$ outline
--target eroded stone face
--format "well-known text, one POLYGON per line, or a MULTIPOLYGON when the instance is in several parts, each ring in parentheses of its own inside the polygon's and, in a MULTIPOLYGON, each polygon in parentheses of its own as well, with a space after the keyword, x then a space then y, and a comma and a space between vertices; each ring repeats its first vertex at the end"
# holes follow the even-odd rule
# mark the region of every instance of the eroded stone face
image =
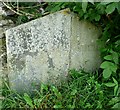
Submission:
POLYGON ((84 21, 79 21, 79 18, 77 16, 73 16, 75 17, 72 17, 72 28, 71 41, 70 45, 71 43, 71 50, 70 59, 71 57, 70 62, 71 60, 70 67, 71 69, 75 69, 73 68, 80 70, 78 69, 82 69, 86 71, 87 72, 92 72, 98 69, 101 63, 100 53, 98 45, 98 38, 101 34, 101 29, 99 29, 90 23, 86 21, 82 20, 84 21))
POLYGON ((31 83, 36 83, 36 84, 41 82, 48 83, 55 83, 59 82, 60 79, 64 79, 68 70, 69 66, 69 62, 70 42, 70 38, 71 32, 70 28, 71 22, 71 15, 65 15, 60 12, 58 13, 52 14, 44 17, 16 27, 6 31, 7 47, 8 62, 9 72, 9 77, 10 83, 12 88, 14 88, 18 90, 25 89, 30 89, 31 85, 31 83), (23 87, 24 84, 24 89, 23 87))
POLYGON ((21 25, 10 29, 6 31, 6 36, 8 68, 8 73, 10 85, 12 89, 15 89, 19 91, 32 91, 31 83, 32 84, 36 86, 41 82, 46 83, 51 83, 55 84, 60 82, 62 80, 66 79, 67 73, 68 75, 68 70, 73 68, 78 69, 84 68, 88 71, 92 71, 98 68, 100 63, 99 53, 98 50, 96 41, 100 34, 96 27, 95 27, 89 23, 83 21, 79 21, 76 15, 75 15, 71 13, 65 13, 69 10, 62 10, 62 11, 52 14, 46 16, 32 21, 21 25), (99 61, 94 61, 94 60, 97 56, 98 57, 99 61))

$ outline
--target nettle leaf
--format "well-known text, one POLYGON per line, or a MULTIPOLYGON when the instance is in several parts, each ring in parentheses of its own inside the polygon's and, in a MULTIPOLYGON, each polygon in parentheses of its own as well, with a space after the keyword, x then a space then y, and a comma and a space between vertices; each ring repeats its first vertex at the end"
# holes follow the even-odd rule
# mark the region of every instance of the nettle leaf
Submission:
POLYGON ((105 78, 109 78, 111 76, 112 72, 110 69, 104 69, 103 72, 103 77, 105 78))
POLYGON ((87 8, 88 2, 87 0, 82 0, 82 9, 85 13, 87 8))
POLYGON ((109 82, 104 84, 108 87, 113 87, 117 84, 109 82))
POLYGON ((23 97, 26 102, 29 106, 33 108, 34 106, 32 102, 32 100, 28 94, 26 93, 25 92, 23 97))
POLYGON ((108 55, 104 57, 104 59, 112 61, 113 59, 112 60, 112 55, 108 55))
POLYGON ((111 14, 115 9, 116 8, 116 4, 114 3, 110 3, 112 4, 107 5, 106 10, 105 10, 107 14, 111 14))
POLYGON ((114 63, 108 61, 104 61, 101 65, 100 67, 103 69, 107 68, 111 68, 112 65, 113 67, 114 63))
POLYGON ((117 65, 113 63, 108 61, 104 61, 101 65, 100 67, 103 69, 108 69, 112 72, 116 72, 117 68, 117 65))

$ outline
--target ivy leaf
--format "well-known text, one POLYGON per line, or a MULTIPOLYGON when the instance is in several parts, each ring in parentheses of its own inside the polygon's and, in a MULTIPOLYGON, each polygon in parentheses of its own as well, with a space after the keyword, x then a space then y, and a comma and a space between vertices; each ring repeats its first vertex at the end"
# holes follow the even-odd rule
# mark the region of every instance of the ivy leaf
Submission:
POLYGON ((112 72, 110 69, 104 69, 103 72, 103 77, 105 78, 109 78, 111 76, 112 72))
POLYGON ((109 82, 104 84, 108 87, 113 87, 117 84, 109 82))
POLYGON ((28 94, 26 93, 25 92, 23 97, 26 102, 29 106, 33 108, 34 107, 32 101, 32 100, 28 94))
POLYGON ((87 0, 82 0, 82 9, 85 13, 87 8, 88 2, 87 0))
POLYGON ((107 14, 111 14, 115 9, 116 7, 115 3, 110 3, 112 4, 107 5, 106 10, 105 10, 107 14))

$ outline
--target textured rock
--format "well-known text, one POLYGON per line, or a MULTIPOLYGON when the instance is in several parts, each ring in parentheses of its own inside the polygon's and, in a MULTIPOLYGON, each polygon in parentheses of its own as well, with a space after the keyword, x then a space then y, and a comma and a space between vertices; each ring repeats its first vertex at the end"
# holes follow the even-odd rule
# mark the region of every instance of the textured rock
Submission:
POLYGON ((99 67, 100 63, 100 60, 98 51, 96 41, 100 34, 96 27, 91 24, 86 22, 87 21, 79 21, 76 15, 71 13, 69 10, 62 10, 62 11, 54 13, 38 19, 29 22, 10 29, 6 31, 6 38, 8 62, 9 81, 10 81, 11 88, 20 91, 32 91, 31 83, 32 84, 36 86, 41 82, 46 83, 54 83, 52 84, 59 83, 61 79, 62 80, 66 79, 67 74, 69 69, 75 68, 78 69, 85 68, 86 71, 91 71, 95 70, 99 67))
POLYGON ((81 68, 88 72, 96 71, 95 70, 99 67, 101 62, 100 57, 100 53, 99 51, 97 42, 98 38, 99 37, 101 32, 100 29, 99 29, 90 23, 86 21, 80 21, 78 20, 80 19, 75 16, 73 16, 72 19, 72 25, 71 42, 71 50, 70 59, 71 57, 70 62, 71 62, 70 64, 70 68, 72 69, 74 68, 79 69, 81 68))

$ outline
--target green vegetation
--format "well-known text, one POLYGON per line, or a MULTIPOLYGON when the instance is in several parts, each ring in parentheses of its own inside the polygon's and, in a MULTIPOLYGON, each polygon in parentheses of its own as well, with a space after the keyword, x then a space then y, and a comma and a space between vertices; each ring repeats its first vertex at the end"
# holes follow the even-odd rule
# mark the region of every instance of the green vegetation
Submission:
MULTIPOLYGON (((78 14, 79 18, 81 19, 85 19, 93 23, 97 26, 102 28, 102 35, 100 39, 99 40, 98 45, 100 45, 101 59, 102 57, 103 62, 100 67, 102 71, 100 72, 90 73, 86 73, 79 71, 72 70, 70 73, 70 78, 68 82, 63 84, 62 83, 60 87, 56 87, 51 85, 46 85, 42 84, 40 90, 36 91, 34 96, 24 93, 24 95, 19 95, 18 93, 11 91, 8 86, 7 89, 3 89, 3 95, 5 98, 3 101, 3 109, 8 108, 30 108, 28 107, 35 108, 79 108, 83 109, 88 108, 96 109, 115 108, 120 108, 120 21, 120 2, 112 2, 102 3, 84 2, 80 3, 76 2, 72 3, 62 3, 43 3, 39 4, 33 3, 22 3, 19 5, 19 9, 12 19, 16 22, 14 23, 19 24, 26 22, 27 22, 38 17, 46 15, 46 14, 55 12, 65 8, 70 8, 70 10, 78 14), (43 12, 37 12, 41 9, 39 8, 43 9, 43 12), (35 7, 33 8, 30 7, 35 7)), ((11 6, 13 10, 17 8, 18 6, 16 3, 14 4, 9 4, 9 6, 11 6)))
POLYGON ((8 108, 10 109, 21 108, 27 109, 28 108, 36 109, 41 108, 41 109, 48 108, 79 108, 83 109, 90 108, 95 109, 108 108, 112 107, 119 101, 118 97, 114 97, 113 92, 114 91, 112 91, 106 87, 106 84, 100 81, 101 77, 97 72, 91 74, 89 73, 84 73, 86 72, 72 70, 72 71, 68 72, 70 73, 70 76, 68 82, 65 82, 61 84, 61 86, 56 87, 53 85, 46 85, 42 84, 40 85, 40 89, 34 91, 34 95, 32 95, 25 93, 22 95, 21 95, 14 91, 11 91, 7 85, 6 83, 6 88, 3 89, 3 94, 5 98, 5 99, 3 102, 3 108, 4 110, 8 108))

